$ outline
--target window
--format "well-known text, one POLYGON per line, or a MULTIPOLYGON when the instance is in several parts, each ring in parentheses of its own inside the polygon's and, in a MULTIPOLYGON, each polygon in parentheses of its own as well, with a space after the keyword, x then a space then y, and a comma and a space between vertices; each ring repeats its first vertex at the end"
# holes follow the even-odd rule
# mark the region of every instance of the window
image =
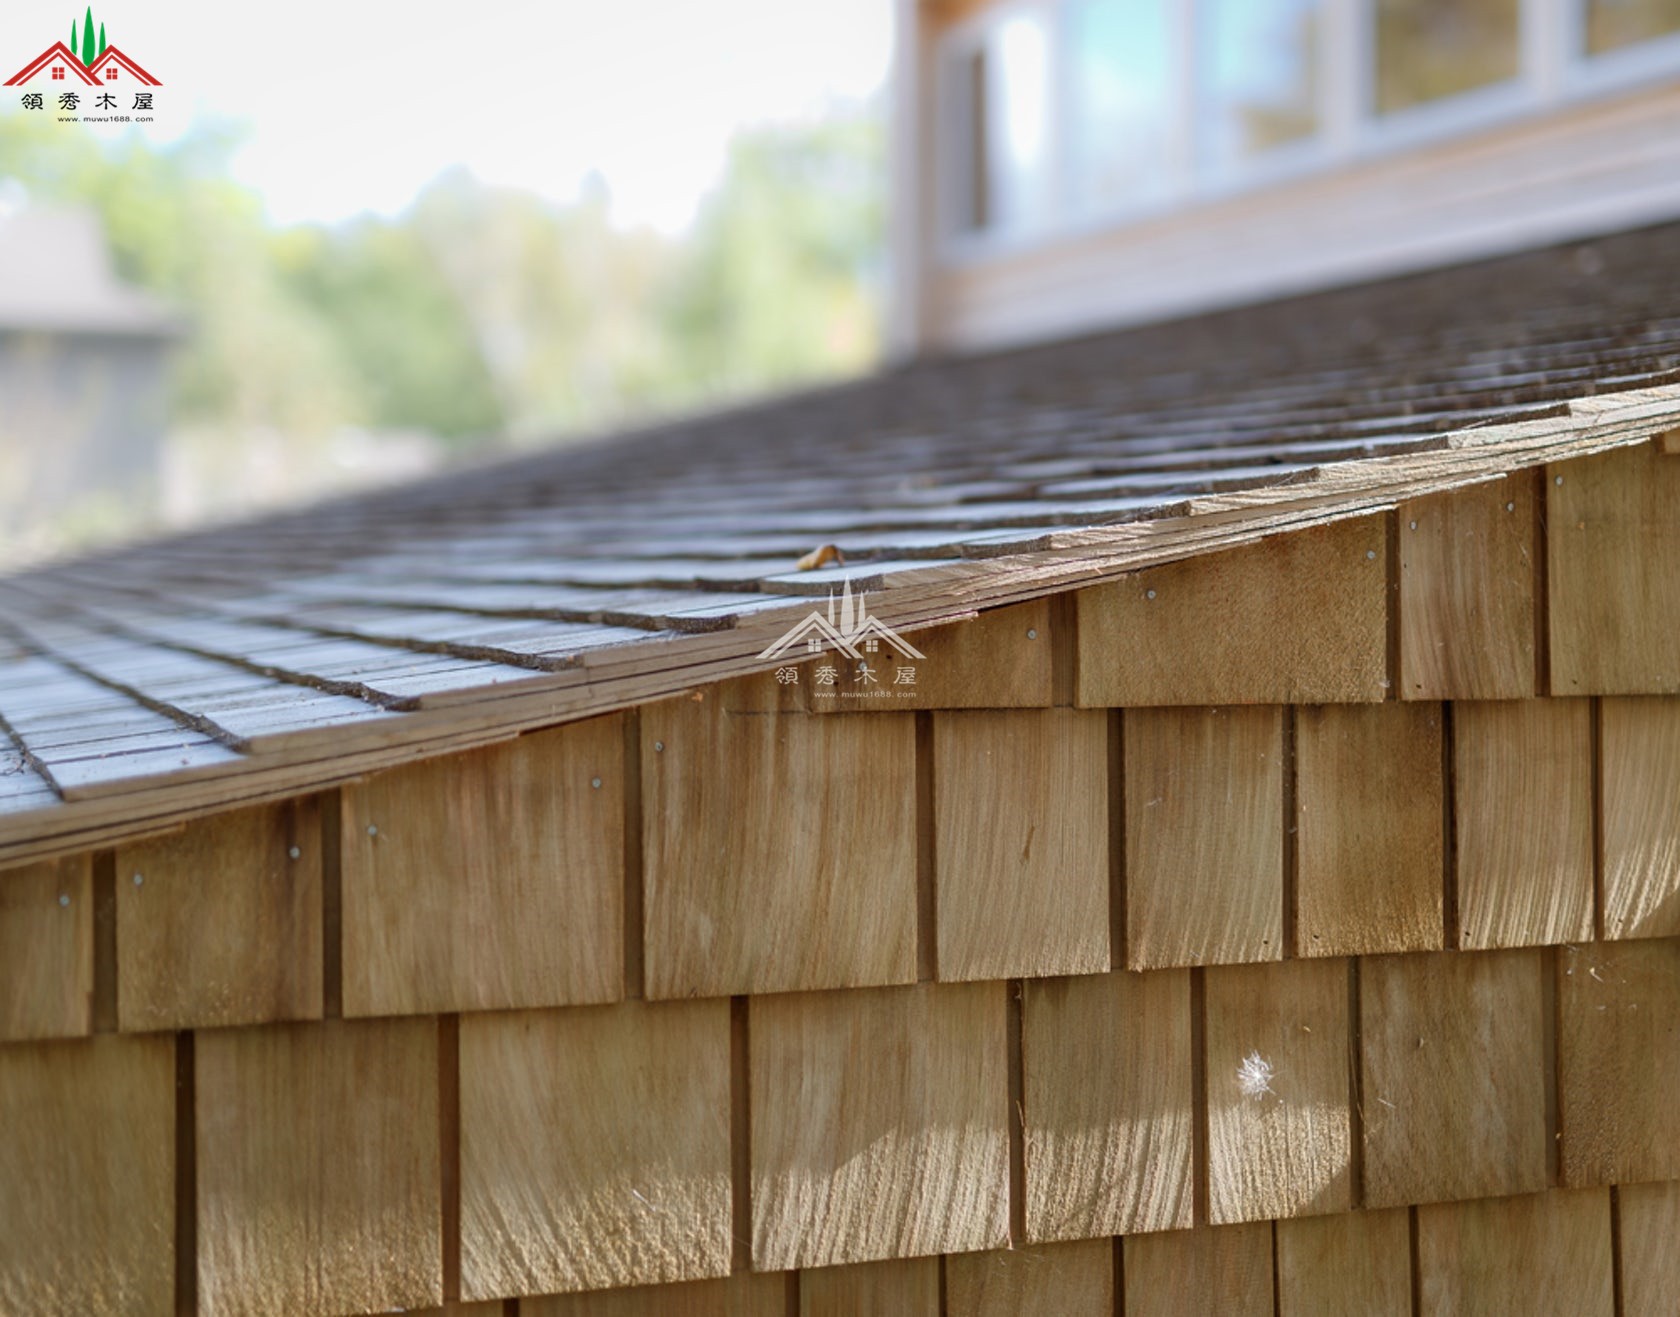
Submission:
POLYGON ((63 80, 64 76, 64 68, 61 66, 54 66, 52 70, 52 80, 63 80))
POLYGON ((105 72, 105 77, 107 81, 113 81, 117 80, 118 74, 118 68, 115 64, 107 65, 105 72))
POLYGON ((1029 229, 1042 222, 1051 210, 1050 23, 1038 6, 1012 9, 1005 18, 984 31, 976 47, 959 52, 946 68, 949 87, 948 139, 957 143, 953 187, 956 229, 967 232, 1029 229))
POLYGON ((1198 7, 1198 150, 1201 160, 1217 169, 1319 133, 1321 0, 1204 0, 1198 7))
POLYGON ((1171 12, 1173 0, 1073 0, 1068 22, 1071 98, 1068 148, 1071 202, 1076 209, 1086 210, 1145 201, 1166 191, 1171 183, 1175 114, 1171 12))
POLYGON ((941 225, 944 235, 1027 235, 1080 226, 1181 197, 1225 193, 1300 166, 1339 163, 1472 131, 1650 77, 1680 79, 1680 0, 995 0, 975 6, 940 38, 937 76, 941 225))
POLYGON ((1680 0, 1583 0, 1585 7, 1585 42, 1588 52, 1595 54, 1641 42, 1680 30, 1680 0))
POLYGON ((1376 0, 1376 109, 1381 115, 1516 78, 1520 70, 1519 0, 1376 0))

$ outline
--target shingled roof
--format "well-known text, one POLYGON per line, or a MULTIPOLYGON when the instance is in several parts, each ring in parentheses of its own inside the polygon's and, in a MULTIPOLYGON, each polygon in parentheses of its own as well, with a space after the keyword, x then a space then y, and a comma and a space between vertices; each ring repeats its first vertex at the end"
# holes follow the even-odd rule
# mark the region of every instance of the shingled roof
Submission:
POLYGON ((676 422, 288 514, 38 568, 0 581, 0 863, 87 846, 229 804, 278 798, 401 761, 462 748, 776 665, 759 654, 819 599, 849 582, 877 616, 903 632, 1306 526, 1394 506, 1399 500, 1641 440, 1680 424, 1680 224, 1448 270, 1002 354, 921 363, 863 381, 676 422), (798 560, 820 545, 837 545, 844 561, 800 571, 798 560))

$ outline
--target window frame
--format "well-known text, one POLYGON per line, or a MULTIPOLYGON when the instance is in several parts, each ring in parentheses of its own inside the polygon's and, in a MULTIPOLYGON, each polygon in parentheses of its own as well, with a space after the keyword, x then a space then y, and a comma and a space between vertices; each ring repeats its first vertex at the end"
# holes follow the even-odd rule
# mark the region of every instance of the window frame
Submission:
POLYGON ((1376 111, 1376 0, 1321 0, 1317 134, 1217 167, 1200 156, 1196 116, 1202 101, 1196 0, 1173 0, 1174 113, 1169 178, 1156 195, 1074 207, 1063 126, 1072 122, 1074 103, 1068 68, 1074 0, 1009 0, 969 15, 938 35, 933 52, 935 262, 956 268, 1181 212, 1197 206, 1528 119, 1549 110, 1582 104, 1674 78, 1680 71, 1680 31, 1593 55, 1585 49, 1587 0, 1519 0, 1518 72, 1508 80, 1380 115, 1376 111), (956 119, 952 70, 984 48, 998 25, 1023 12, 1042 12, 1049 20, 1050 95, 1045 109, 1051 142, 1048 203, 1036 224, 961 229, 961 195, 972 145, 956 119))

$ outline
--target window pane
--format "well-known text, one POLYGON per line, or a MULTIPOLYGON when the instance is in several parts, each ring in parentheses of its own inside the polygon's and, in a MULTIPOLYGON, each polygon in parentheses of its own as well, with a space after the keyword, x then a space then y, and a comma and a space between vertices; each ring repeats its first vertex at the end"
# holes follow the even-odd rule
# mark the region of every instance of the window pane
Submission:
POLYGON ((1204 0, 1199 7, 1199 96, 1198 129, 1203 159, 1224 164, 1263 152, 1273 147, 1312 136, 1317 132, 1318 56, 1320 0, 1204 0))
POLYGON ((1160 194, 1169 181, 1173 108, 1169 0, 1074 0, 1069 9, 1072 117, 1068 141, 1072 191, 1077 204, 1085 205, 1133 201, 1160 194))
POLYGON ((1041 14, 1014 15, 999 25, 989 42, 989 70, 986 166, 990 181, 989 205, 997 227, 1024 228, 1041 218, 1048 202, 1050 153, 1049 129, 1050 51, 1048 24, 1041 14))
POLYGON ((1519 0, 1377 0, 1377 108, 1381 114, 1514 78, 1519 70, 1519 0))
POLYGON ((1585 0, 1587 15, 1586 32, 1588 52, 1599 53, 1680 30, 1680 0, 1585 0))

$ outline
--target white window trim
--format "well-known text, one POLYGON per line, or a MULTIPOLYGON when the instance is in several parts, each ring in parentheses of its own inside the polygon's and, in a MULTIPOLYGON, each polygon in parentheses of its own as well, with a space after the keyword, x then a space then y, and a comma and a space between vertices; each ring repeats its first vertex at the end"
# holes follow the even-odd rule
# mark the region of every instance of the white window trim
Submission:
POLYGON ((1071 80, 1063 75, 1068 60, 1070 0, 1015 0, 972 14, 941 34, 934 50, 935 259, 944 268, 969 265, 1178 213, 1199 205, 1530 118, 1545 111, 1608 97, 1674 77, 1680 70, 1680 31, 1593 56, 1585 51, 1585 0, 1520 0, 1519 70, 1511 80, 1380 116, 1375 115, 1375 0, 1322 0, 1318 135, 1284 145, 1215 173, 1198 159, 1194 118, 1196 104, 1195 0, 1174 3, 1175 114, 1168 186, 1145 200, 1097 205, 1076 213, 1070 201, 1062 128, 1071 121, 1071 80), (951 70, 982 47, 994 26, 1023 11, 1049 14, 1052 99, 1048 109, 1053 147, 1049 170, 1053 199, 1049 217, 1037 225, 962 231, 957 223, 967 148, 949 149, 968 126, 953 124, 951 70))

